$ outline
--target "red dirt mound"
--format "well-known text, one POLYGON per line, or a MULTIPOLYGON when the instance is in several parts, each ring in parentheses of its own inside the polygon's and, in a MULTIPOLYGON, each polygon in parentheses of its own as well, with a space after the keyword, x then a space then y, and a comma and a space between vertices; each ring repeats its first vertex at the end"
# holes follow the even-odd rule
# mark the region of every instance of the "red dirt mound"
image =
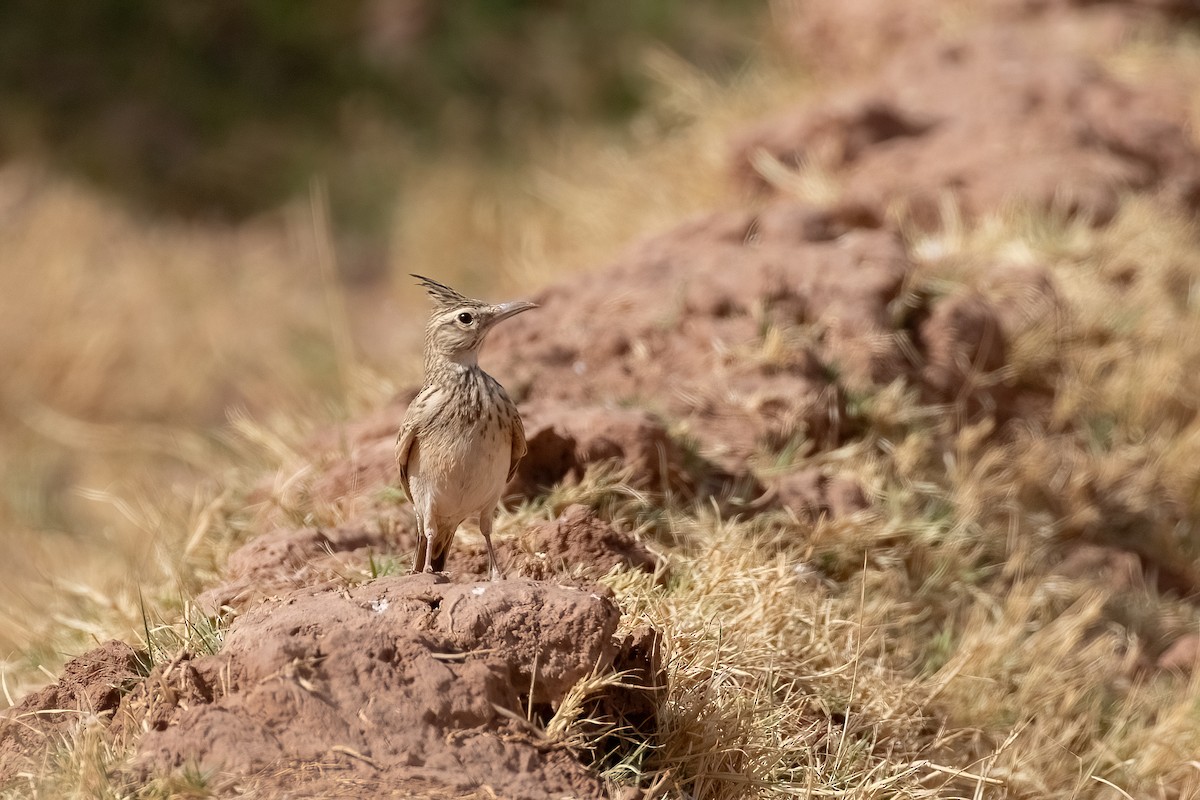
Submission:
POLYGON ((629 474, 628 483, 635 488, 663 492, 690 492, 694 487, 694 476, 687 473, 686 456, 677 444, 671 440, 663 422, 645 410, 538 402, 523 404, 521 411, 527 429, 529 450, 509 488, 511 493, 532 497, 562 481, 578 482, 589 465, 610 461, 629 474))
POLYGON ((0 716, 0 786, 12 779, 18 771, 30 767, 30 762, 46 754, 47 746, 68 737, 81 726, 108 719, 117 708, 123 693, 141 680, 147 657, 123 642, 110 641, 68 662, 59 681, 28 696, 0 716))
POLYGON ((1200 156, 1180 112, 1185 106, 1170 87, 1150 84, 1133 89, 1104 72, 1095 62, 1065 50, 1046 29, 1003 25, 970 32, 952 39, 920 38, 900 50, 872 77, 851 91, 835 93, 788 116, 762 124, 735 143, 734 167, 743 182, 763 188, 768 186, 755 164, 765 155, 790 167, 808 163, 831 172, 843 187, 844 195, 881 213, 895 203, 921 224, 932 227, 939 223, 942 198, 952 196, 968 217, 996 212, 1013 200, 1103 223, 1115 214, 1122 191, 1154 191, 1185 214, 1200 211, 1200 156))
MULTIPOLYGON (((647 406, 681 423, 699 442, 705 456, 734 471, 745 471, 746 458, 801 443, 809 449, 833 447, 855 431, 845 405, 846 392, 868 390, 905 376, 919 383, 926 377, 937 396, 944 396, 946 375, 963 376, 966 369, 993 370, 1004 351, 1003 330, 987 328, 985 344, 976 325, 934 323, 923 338, 908 329, 902 292, 912 267, 898 238, 885 231, 854 231, 833 239, 815 211, 797 203, 777 202, 760 211, 709 215, 638 245, 613 267, 547 290, 536 298, 542 308, 497 330, 488 358, 528 400, 526 404, 647 406)), ((932 319, 983 322, 998 316, 982 298, 963 310, 955 299, 947 310, 927 309, 932 319)), ((992 390, 988 381, 975 381, 964 394, 992 390)))
POLYGON ((221 653, 155 672, 123 705, 131 723, 144 718, 150 728, 140 743, 140 768, 147 774, 194 764, 238 776, 262 791, 288 790, 327 795, 348 791, 489 791, 512 798, 603 797, 598 780, 567 752, 541 739, 523 721, 528 707, 553 708, 581 677, 612 666, 618 650, 612 639, 620 613, 610 599, 596 592, 518 580, 456 585, 437 575, 382 579, 348 591, 292 594, 282 601, 265 603, 234 621, 221 653))
MULTIPOLYGON (((398 558, 400 570, 407 570, 416 539, 412 524, 385 532, 365 522, 361 527, 277 529, 251 540, 229 557, 223 582, 201 594, 195 602, 204 612, 216 615, 222 607, 241 609, 299 588, 339 588, 365 580, 372 574, 371 559, 376 561, 375 569, 392 568, 398 558)), ((573 584, 596 580, 618 566, 654 572, 658 560, 631 535, 600 519, 593 510, 574 504, 552 521, 518 532, 516 536, 502 535, 495 537, 496 556, 509 577, 525 577, 573 584)), ((476 580, 489 574, 486 553, 481 537, 460 536, 449 556, 448 574, 461 581, 476 580)))
POLYGON ((887 58, 912 44, 942 38, 969 27, 1027 25, 1030 36, 1050 36, 1056 49, 1077 52, 1109 52, 1136 33, 1136 25, 1153 19, 1160 13, 1182 17, 1200 15, 1200 6, 1192 0, 1117 0, 1108 3, 1095 0, 976 0, 956 7, 941 0, 910 0, 901 4, 887 0, 841 0, 835 3, 797 3, 780 10, 779 38, 810 67, 829 79, 886 68, 887 58))
MULTIPOLYGON (((592 509, 582 505, 571 505, 554 520, 536 526, 515 538, 497 541, 497 557, 509 577, 519 577, 570 584, 597 580, 615 568, 654 572, 659 560, 632 536, 600 518, 592 509)), ((459 543, 450 554, 447 571, 454 576, 464 575, 479 579, 488 574, 487 556, 482 542, 459 543)))
POLYGON ((491 355, 531 399, 576 404, 585 399, 613 405, 646 404, 683 422, 713 459, 736 470, 751 453, 802 437, 825 446, 841 439, 845 417, 843 397, 830 375, 833 362, 859 383, 896 377, 904 364, 888 335, 887 305, 899 295, 908 263, 898 242, 885 233, 855 234, 836 241, 795 241, 807 234, 784 221, 788 210, 778 206, 760 215, 749 212, 711 215, 644 242, 613 267, 541 293, 539 313, 497 332, 491 355), (762 335, 766 328, 805 322, 827 326, 823 340, 771 348, 762 335))
POLYGON ((254 538, 231 555, 226 565, 224 582, 197 597, 198 607, 213 615, 224 606, 240 608, 268 597, 303 587, 313 588, 328 585, 345 585, 348 577, 362 574, 372 553, 393 552, 398 545, 415 546, 415 537, 410 526, 406 532, 393 531, 391 536, 386 535, 377 527, 362 527, 278 529, 254 538))
MULTIPOLYGON (((560 482, 577 483, 592 465, 610 464, 620 471, 626 483, 639 490, 691 498, 698 494, 717 495, 734 500, 755 497, 762 490, 748 474, 729 472, 687 451, 671 438, 662 419, 643 409, 551 401, 524 403, 521 408, 529 449, 506 493, 507 500, 533 498, 560 482)), ((411 516, 396 489, 398 478, 394 451, 396 435, 404 417, 407 402, 397 401, 365 420, 326 431, 315 439, 311 450, 317 475, 306 488, 317 507, 335 508, 343 518, 370 521, 369 527, 388 527, 405 548, 414 529, 411 516)), ((270 495, 264 484, 261 494, 270 495)))

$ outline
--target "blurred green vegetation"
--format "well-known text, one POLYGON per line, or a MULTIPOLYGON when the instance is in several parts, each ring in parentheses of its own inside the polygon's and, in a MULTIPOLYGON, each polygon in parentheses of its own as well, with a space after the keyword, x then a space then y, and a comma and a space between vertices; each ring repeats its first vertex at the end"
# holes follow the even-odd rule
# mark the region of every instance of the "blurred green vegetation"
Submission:
POLYGON ((100 0, 62 5, 36 0, 6 0, 0 11, 0 158, 33 157, 88 179, 144 207, 181 214, 236 219, 263 210, 304 189, 314 173, 330 177, 339 216, 369 215, 379 190, 339 198, 338 185, 364 175, 394 174, 399 168, 395 147, 422 154, 448 147, 469 148, 504 157, 534 131, 563 123, 619 120, 636 111, 645 93, 641 56, 651 46, 663 46, 708 71, 734 70, 745 60, 762 3, 749 0, 622 0, 586 3, 557 0, 273 0, 100 0))

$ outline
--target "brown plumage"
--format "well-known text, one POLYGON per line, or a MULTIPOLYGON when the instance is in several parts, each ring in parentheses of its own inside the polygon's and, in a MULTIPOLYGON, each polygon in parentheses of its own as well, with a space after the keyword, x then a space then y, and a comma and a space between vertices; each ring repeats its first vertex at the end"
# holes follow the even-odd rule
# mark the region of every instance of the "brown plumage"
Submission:
POLYGON ((494 514, 504 489, 526 451, 524 428, 516 407, 499 383, 478 366, 478 354, 488 332, 501 321, 536 305, 521 301, 493 305, 470 299, 442 284, 414 274, 436 304, 426 329, 424 358, 425 384, 410 406, 399 434, 396 448, 401 484, 414 506, 419 536, 412 571, 443 572, 448 551, 460 523, 476 515, 488 550, 491 579, 503 578, 490 538, 494 514))

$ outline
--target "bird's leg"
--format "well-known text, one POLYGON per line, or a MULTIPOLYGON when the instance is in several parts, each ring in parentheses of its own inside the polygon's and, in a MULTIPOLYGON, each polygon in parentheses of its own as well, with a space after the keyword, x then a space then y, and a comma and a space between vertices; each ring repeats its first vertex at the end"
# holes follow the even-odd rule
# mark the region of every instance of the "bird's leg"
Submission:
POLYGON ((505 579, 505 575, 498 563, 491 539, 494 511, 494 507, 485 510, 479 517, 479 529, 484 538, 489 558, 489 579, 493 581, 505 579))
POLYGON ((425 540, 425 533, 424 514, 418 509, 415 514, 417 532, 417 536, 412 573, 416 574, 423 571, 426 561, 427 546, 425 540))
POLYGON ((434 559, 434 541, 436 532, 436 527, 431 531, 427 526, 425 543, 426 549, 426 555, 424 569, 424 573, 433 573, 440 570, 435 570, 434 559))

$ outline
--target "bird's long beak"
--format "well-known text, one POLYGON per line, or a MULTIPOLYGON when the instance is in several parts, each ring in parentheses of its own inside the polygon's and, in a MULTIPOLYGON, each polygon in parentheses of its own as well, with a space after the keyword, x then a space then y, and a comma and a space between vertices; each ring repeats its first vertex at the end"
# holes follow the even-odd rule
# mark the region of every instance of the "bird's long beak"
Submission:
POLYGON ((496 305, 494 308, 495 313, 492 319, 493 325, 522 312, 538 307, 537 304, 526 301, 514 301, 496 305))

